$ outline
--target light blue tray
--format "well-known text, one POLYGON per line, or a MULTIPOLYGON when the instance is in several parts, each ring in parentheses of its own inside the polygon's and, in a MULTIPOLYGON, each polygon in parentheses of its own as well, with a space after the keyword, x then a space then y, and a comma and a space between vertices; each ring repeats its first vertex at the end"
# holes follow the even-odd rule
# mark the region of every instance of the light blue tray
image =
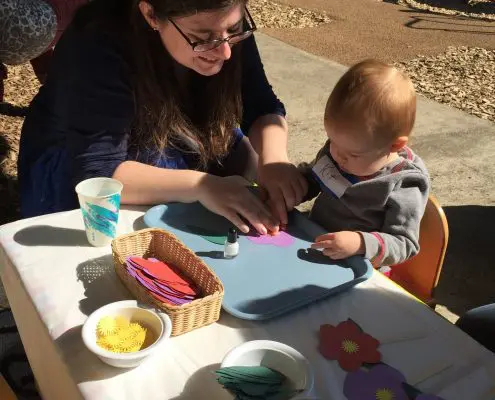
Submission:
POLYGON ((223 308, 236 317, 249 320, 263 320, 272 318, 337 293, 368 279, 371 275, 373 268, 368 260, 355 256, 341 262, 335 262, 315 251, 307 250, 315 237, 325 231, 296 210, 290 214, 288 232, 296 238, 291 247, 278 247, 253 243, 244 236, 239 237, 239 255, 233 259, 223 259, 223 246, 212 243, 194 233, 200 230, 213 231, 225 236, 231 224, 224 218, 212 213, 199 204, 171 203, 150 208, 143 218, 146 226, 161 228, 172 232, 211 267, 223 282, 225 289, 223 308))

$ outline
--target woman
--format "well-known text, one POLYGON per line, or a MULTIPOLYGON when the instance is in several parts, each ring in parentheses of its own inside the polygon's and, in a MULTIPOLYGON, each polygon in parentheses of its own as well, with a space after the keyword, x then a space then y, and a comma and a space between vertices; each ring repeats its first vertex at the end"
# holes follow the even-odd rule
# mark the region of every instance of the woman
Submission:
POLYGON ((482 306, 470 310, 460 318, 456 323, 457 326, 481 344, 491 351, 495 353, 495 303, 482 306))
POLYGON ((58 44, 46 83, 33 101, 22 131, 18 167, 21 192, 21 213, 26 217, 78 207, 73 187, 81 180, 96 176, 111 176, 124 183, 122 202, 126 204, 153 204, 173 201, 184 202, 198 201, 211 210, 227 218, 245 233, 249 230, 246 220, 261 233, 278 229, 279 223, 287 223, 287 212, 301 201, 307 189, 305 181, 287 158, 287 127, 284 108, 267 82, 252 33, 256 28, 246 8, 246 0, 94 0, 80 10, 58 44), (247 181, 239 176, 254 179, 266 189, 275 217, 261 200, 247 189, 247 181))

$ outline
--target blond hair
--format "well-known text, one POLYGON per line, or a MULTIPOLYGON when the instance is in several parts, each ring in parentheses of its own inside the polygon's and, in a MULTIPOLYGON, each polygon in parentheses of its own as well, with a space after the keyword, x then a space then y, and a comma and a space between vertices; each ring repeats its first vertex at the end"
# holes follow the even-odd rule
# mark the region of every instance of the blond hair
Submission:
POLYGON ((327 124, 343 123, 366 130, 373 140, 382 144, 387 144, 401 136, 409 136, 413 128, 416 112, 416 94, 412 83, 408 76, 390 65, 374 60, 366 60, 351 67, 339 80, 328 99, 325 111, 325 120, 327 124))

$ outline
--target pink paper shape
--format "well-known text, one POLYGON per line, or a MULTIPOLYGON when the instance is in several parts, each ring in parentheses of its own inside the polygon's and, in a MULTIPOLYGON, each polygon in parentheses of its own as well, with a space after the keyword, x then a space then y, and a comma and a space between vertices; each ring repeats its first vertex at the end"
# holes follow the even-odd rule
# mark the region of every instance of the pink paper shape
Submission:
POLYGON ((256 234, 254 235, 248 235, 247 239, 257 244, 268 245, 273 245, 279 247, 287 247, 292 245, 295 239, 291 235, 284 231, 279 231, 279 233, 273 236, 269 234, 263 235, 256 234))

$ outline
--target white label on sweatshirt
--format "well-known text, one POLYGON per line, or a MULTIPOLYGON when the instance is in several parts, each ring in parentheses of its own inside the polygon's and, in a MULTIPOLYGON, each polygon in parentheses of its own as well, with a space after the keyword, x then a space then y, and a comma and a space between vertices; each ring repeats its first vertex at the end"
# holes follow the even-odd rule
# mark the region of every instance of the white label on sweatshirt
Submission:
POLYGON ((330 190, 334 194, 339 198, 343 196, 348 187, 352 186, 352 183, 347 180, 341 173, 329 157, 325 155, 318 160, 312 169, 313 172, 324 186, 330 190))

